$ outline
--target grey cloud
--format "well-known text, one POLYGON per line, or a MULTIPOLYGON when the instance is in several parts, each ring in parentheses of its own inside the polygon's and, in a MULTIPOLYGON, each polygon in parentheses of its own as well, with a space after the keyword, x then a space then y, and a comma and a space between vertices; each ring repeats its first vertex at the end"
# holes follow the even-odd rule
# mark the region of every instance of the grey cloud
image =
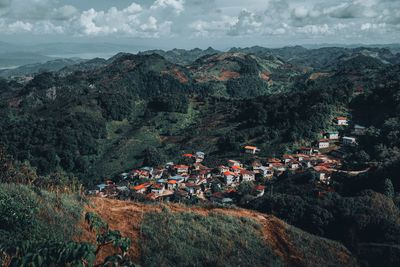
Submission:
POLYGON ((74 16, 78 14, 78 10, 73 6, 67 5, 64 6, 59 8, 54 9, 52 17, 57 20, 68 20, 72 18, 74 16))
POLYGON ((0 8, 6 7, 9 6, 10 2, 10 0, 0 0, 0 8))

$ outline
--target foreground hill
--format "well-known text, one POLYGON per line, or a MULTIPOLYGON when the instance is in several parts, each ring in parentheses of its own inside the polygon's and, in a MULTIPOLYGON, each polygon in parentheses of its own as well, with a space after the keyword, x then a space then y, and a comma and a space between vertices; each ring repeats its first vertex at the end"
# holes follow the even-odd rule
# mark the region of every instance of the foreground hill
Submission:
MULTIPOLYGON (((309 234, 287 224, 273 216, 242 209, 233 209, 206 207, 188 207, 177 205, 154 205, 99 198, 93 198, 93 207, 87 206, 87 210, 97 213, 114 229, 119 229, 123 235, 129 237, 133 242, 132 249, 128 254, 134 262, 146 266, 154 266, 161 263, 168 265, 175 264, 179 266, 189 264, 198 264, 205 266, 213 263, 217 265, 236 264, 241 261, 243 266, 357 266, 356 260, 344 246, 336 242, 309 234), (229 232, 225 232, 228 227, 234 227, 237 232, 229 240, 229 232), (212 235, 211 240, 204 240, 208 235, 212 235), (221 243, 212 245, 212 239, 221 243), (213 223, 213 225, 203 225, 203 223, 213 223), (219 234, 209 231, 221 231, 219 234), (187 221, 181 221, 185 218, 189 220, 187 221), (251 253, 247 255, 242 253, 251 253)), ((82 225, 83 234, 78 241, 88 241, 93 240, 93 233, 89 232, 86 227, 82 225)), ((109 247, 100 255, 99 260, 114 251, 109 247)))

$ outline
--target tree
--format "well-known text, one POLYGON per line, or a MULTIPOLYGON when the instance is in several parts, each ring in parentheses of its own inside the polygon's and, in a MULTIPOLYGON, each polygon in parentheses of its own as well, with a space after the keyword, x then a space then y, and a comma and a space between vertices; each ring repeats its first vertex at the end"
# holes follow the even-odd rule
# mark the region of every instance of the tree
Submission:
POLYGON ((389 178, 387 178, 384 180, 383 193, 389 198, 393 198, 394 194, 394 188, 392 182, 389 178))

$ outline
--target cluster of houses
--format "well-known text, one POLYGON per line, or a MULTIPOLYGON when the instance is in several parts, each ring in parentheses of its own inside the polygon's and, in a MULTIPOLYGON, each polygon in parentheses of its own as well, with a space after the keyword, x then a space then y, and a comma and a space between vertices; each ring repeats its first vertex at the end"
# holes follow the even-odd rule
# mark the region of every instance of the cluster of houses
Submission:
MULTIPOLYGON (((121 175, 122 180, 127 182, 128 186, 117 186, 111 180, 97 186, 91 193, 103 196, 117 196, 119 192, 129 190, 146 196, 152 199, 169 199, 180 200, 189 199, 196 196, 206 201, 211 201, 223 203, 229 203, 233 201, 232 195, 239 193, 235 188, 242 182, 256 182, 256 176, 271 179, 274 175, 278 176, 286 171, 303 171, 310 168, 317 176, 319 183, 326 185, 331 184, 331 173, 341 167, 341 160, 320 153, 320 149, 329 149, 332 143, 340 139, 339 132, 329 132, 324 135, 324 139, 317 140, 314 147, 300 147, 295 155, 285 155, 281 158, 269 158, 262 160, 264 164, 255 161, 249 166, 244 166, 240 161, 230 160, 216 168, 210 168, 202 164, 206 155, 202 151, 194 154, 183 154, 183 164, 176 164, 169 162, 162 166, 150 167, 143 167, 121 175), (142 180, 147 182, 138 184, 142 180)), ((264 194, 265 186, 256 184, 252 189, 253 197, 259 197, 264 194)), ((357 137, 349 136, 342 136, 342 145, 357 145, 357 137)), ((353 135, 361 135, 365 133, 365 127, 355 124, 353 135)), ((257 153, 261 150, 254 146, 244 146, 244 152, 251 154, 257 153)), ((338 117, 335 122, 339 125, 349 125, 346 117, 338 117)))

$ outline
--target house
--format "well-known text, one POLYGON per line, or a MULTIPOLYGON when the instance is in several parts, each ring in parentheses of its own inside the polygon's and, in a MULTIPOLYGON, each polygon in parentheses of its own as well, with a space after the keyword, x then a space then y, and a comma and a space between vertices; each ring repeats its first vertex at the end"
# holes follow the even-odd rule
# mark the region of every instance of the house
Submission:
POLYGON ((230 170, 229 167, 225 166, 221 166, 223 165, 219 166, 218 167, 218 168, 221 174, 223 174, 225 172, 230 170))
POLYGON ((317 147, 320 149, 328 148, 330 144, 329 141, 329 139, 321 139, 317 140, 317 147))
POLYGON ((185 158, 186 162, 188 162, 192 163, 196 162, 196 156, 195 156, 191 154, 184 154, 183 157, 185 158))
POLYGON ((321 183, 329 185, 330 183, 331 175, 331 171, 325 167, 323 166, 317 166, 313 167, 313 168, 316 173, 317 173, 318 179, 321 183))
POLYGON ((344 136, 342 139, 343 144, 345 145, 349 145, 353 146, 357 145, 357 142, 355 137, 350 137, 344 136))
POLYGON ((354 133, 357 135, 361 135, 365 134, 366 130, 366 127, 356 124, 354 127, 354 133))
POLYGON ((198 176, 202 179, 206 178, 210 178, 211 176, 211 171, 209 170, 203 170, 199 172, 198 171, 198 176))
POLYGON ((168 179, 169 181, 171 180, 175 180, 177 184, 183 183, 185 181, 185 177, 177 175, 175 176, 173 176, 168 179))
POLYGON ((330 131, 332 132, 327 132, 325 135, 326 138, 333 140, 339 139, 339 132, 335 131, 330 131))
POLYGON ((284 160, 285 165, 286 164, 295 159, 293 156, 289 155, 285 155, 283 156, 284 160))
POLYGON ((185 186, 185 190, 189 192, 189 193, 193 195, 194 194, 199 194, 201 191, 201 187, 199 185, 192 183, 186 183, 185 186))
POLYGON ((242 181, 255 181, 255 174, 254 172, 245 170, 241 170, 240 172, 242 179, 242 181))
POLYGON ((177 181, 175 180, 169 180, 167 183, 167 188, 168 190, 172 190, 176 188, 177 184, 177 181))
POLYGON ((126 179, 129 177, 129 173, 123 172, 125 173, 121 173, 120 176, 121 178, 125 180, 126 179))
POLYGON ((253 163, 252 164, 252 170, 257 173, 258 173, 261 167, 263 167, 263 165, 261 163, 255 162, 253 163))
POLYGON ((303 148, 299 148, 299 152, 306 155, 312 155, 313 150, 311 149, 313 148, 307 147, 301 147, 303 148))
POLYGON ((272 166, 273 169, 278 172, 282 172, 286 170, 286 166, 285 168, 284 164, 280 163, 273 163, 272 166))
POLYGON ((145 170, 141 171, 140 172, 138 177, 140 178, 144 178, 148 179, 150 177, 150 173, 147 171, 143 171, 145 170))
POLYGON ((153 184, 151 187, 151 193, 157 194, 161 194, 164 192, 164 188, 165 189, 163 185, 157 184, 153 184))
POLYGON ((172 169, 175 164, 172 162, 167 162, 165 167, 167 168, 165 169, 172 169))
POLYGON ((228 165, 229 167, 238 166, 242 167, 243 166, 239 161, 233 160, 228 160, 228 165))
POLYGON ((196 152, 196 163, 201 162, 204 160, 205 154, 204 152, 196 152))
POLYGON ((271 167, 263 167, 261 168, 260 169, 260 174, 262 174, 264 178, 270 178, 272 177, 274 172, 273 173, 273 168, 271 167))
POLYGON ((210 200, 214 202, 225 203, 231 203, 233 202, 232 198, 227 197, 225 194, 226 193, 221 192, 217 192, 215 193, 210 196, 210 200))
POLYGON ((307 168, 309 168, 313 166, 313 160, 311 158, 307 157, 306 157, 300 162, 307 168))
POLYGON ((253 190, 253 194, 257 197, 260 197, 264 195, 265 190, 265 186, 259 185, 255 185, 257 186, 254 186, 252 190, 253 190))
POLYGON ((189 167, 185 165, 175 165, 174 168, 179 176, 179 174, 183 174, 188 173, 188 171, 189 167))
POLYGON ((107 186, 107 184, 103 183, 104 184, 100 184, 96 186, 100 192, 101 191, 104 190, 107 186))
POLYGON ((223 173, 224 181, 226 184, 231 185, 229 184, 240 182, 238 181, 239 175, 237 173, 229 171, 223 173))
POLYGON ((145 172, 146 172, 150 175, 152 175, 153 169, 154 171, 153 167, 144 167, 140 168, 140 171, 145 172))
POLYGON ((293 160, 289 162, 288 165, 290 169, 294 170, 299 168, 300 167, 300 163, 298 162, 299 161, 293 160))
POLYGON ((255 154, 261 150, 256 147, 252 146, 247 146, 245 147, 244 148, 246 153, 255 154))
POLYGON ((152 173, 152 178, 155 179, 159 179, 161 178, 163 174, 163 170, 154 170, 152 173))
POLYGON ((336 119, 337 125, 348 125, 347 117, 337 117, 336 119))
POLYGON ((132 189, 137 193, 145 193, 147 191, 147 187, 148 187, 152 184, 148 183, 146 183, 136 186, 135 185, 132 189))
POLYGON ((237 165, 236 165, 232 167, 233 172, 238 173, 239 174, 243 169, 243 168, 237 165))

